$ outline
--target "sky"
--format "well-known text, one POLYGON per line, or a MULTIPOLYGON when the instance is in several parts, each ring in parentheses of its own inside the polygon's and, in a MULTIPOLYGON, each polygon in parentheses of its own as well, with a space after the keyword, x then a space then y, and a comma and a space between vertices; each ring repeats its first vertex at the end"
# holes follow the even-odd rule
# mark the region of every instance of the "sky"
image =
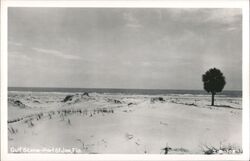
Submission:
POLYGON ((229 90, 242 90, 242 16, 241 9, 227 9, 171 8, 103 8, 9 8, 8 13, 8 86, 13 87, 56 87, 79 88, 125 88, 148 89, 203 89, 202 76, 208 69, 215 67, 221 70, 226 78, 227 83, 224 89, 229 90))

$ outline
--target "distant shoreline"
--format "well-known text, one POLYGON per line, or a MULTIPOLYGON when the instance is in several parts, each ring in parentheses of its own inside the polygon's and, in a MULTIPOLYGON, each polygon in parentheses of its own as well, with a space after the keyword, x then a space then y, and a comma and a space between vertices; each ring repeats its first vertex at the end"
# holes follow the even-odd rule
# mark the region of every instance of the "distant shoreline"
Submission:
MULTIPOLYGON (((79 92, 98 93, 119 93, 123 94, 146 95, 156 95, 163 94, 161 95, 172 94, 182 94, 201 95, 209 95, 211 94, 203 90, 184 90, 176 89, 178 90, 172 89, 128 89, 108 88, 60 88, 42 87, 8 87, 8 91, 21 91, 40 92, 60 92, 65 93, 70 92, 79 92)), ((236 90, 226 90, 219 93, 218 94, 218 95, 222 95, 234 97, 242 97, 242 91, 236 90)))

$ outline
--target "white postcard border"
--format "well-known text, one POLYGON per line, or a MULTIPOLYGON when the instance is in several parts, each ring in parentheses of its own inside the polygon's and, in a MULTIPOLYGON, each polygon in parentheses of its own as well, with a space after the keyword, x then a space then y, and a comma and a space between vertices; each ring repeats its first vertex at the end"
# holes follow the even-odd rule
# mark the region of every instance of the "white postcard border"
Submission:
POLYGON ((169 0, 161 1, 20 1, 5 1, 7 0, 1 2, 1 154, 1 159, 6 160, 249 160, 249 0, 220 0, 216 1, 210 0, 183 0, 173 1, 169 0), (128 154, 124 155, 104 154, 97 154, 93 155, 89 154, 12 154, 8 153, 8 149, 7 122, 7 89, 8 79, 7 50, 8 35, 7 16, 7 7, 102 7, 109 8, 113 7, 124 8, 241 8, 243 17, 243 31, 242 35, 243 39, 243 56, 242 60, 243 90, 243 108, 242 112, 243 114, 242 133, 243 139, 242 143, 243 147, 243 154, 239 155, 155 155, 132 155, 128 154))

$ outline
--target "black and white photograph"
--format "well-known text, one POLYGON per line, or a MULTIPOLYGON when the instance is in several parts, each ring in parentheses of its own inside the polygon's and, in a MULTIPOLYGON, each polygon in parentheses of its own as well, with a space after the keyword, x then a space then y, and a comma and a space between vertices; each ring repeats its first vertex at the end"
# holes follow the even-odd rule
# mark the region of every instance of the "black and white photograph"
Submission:
POLYGON ((147 156, 154 154, 165 156, 172 155, 181 155, 230 156, 241 155, 250 149, 244 149, 243 130, 243 117, 244 105, 243 91, 248 89, 243 87, 244 77, 243 57, 243 8, 203 7, 112 7, 18 7, 12 6, 7 8, 7 93, 6 97, 7 123, 6 129, 7 137, 7 154, 88 154, 92 155, 101 154, 139 154, 147 156))

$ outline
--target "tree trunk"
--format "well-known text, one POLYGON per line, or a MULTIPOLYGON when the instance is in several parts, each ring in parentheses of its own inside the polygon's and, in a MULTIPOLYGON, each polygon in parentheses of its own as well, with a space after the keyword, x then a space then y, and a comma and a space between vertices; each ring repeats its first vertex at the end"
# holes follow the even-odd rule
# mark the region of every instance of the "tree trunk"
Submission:
POLYGON ((214 106, 214 97, 215 93, 213 91, 212 94, 212 99, 211 106, 214 106))

